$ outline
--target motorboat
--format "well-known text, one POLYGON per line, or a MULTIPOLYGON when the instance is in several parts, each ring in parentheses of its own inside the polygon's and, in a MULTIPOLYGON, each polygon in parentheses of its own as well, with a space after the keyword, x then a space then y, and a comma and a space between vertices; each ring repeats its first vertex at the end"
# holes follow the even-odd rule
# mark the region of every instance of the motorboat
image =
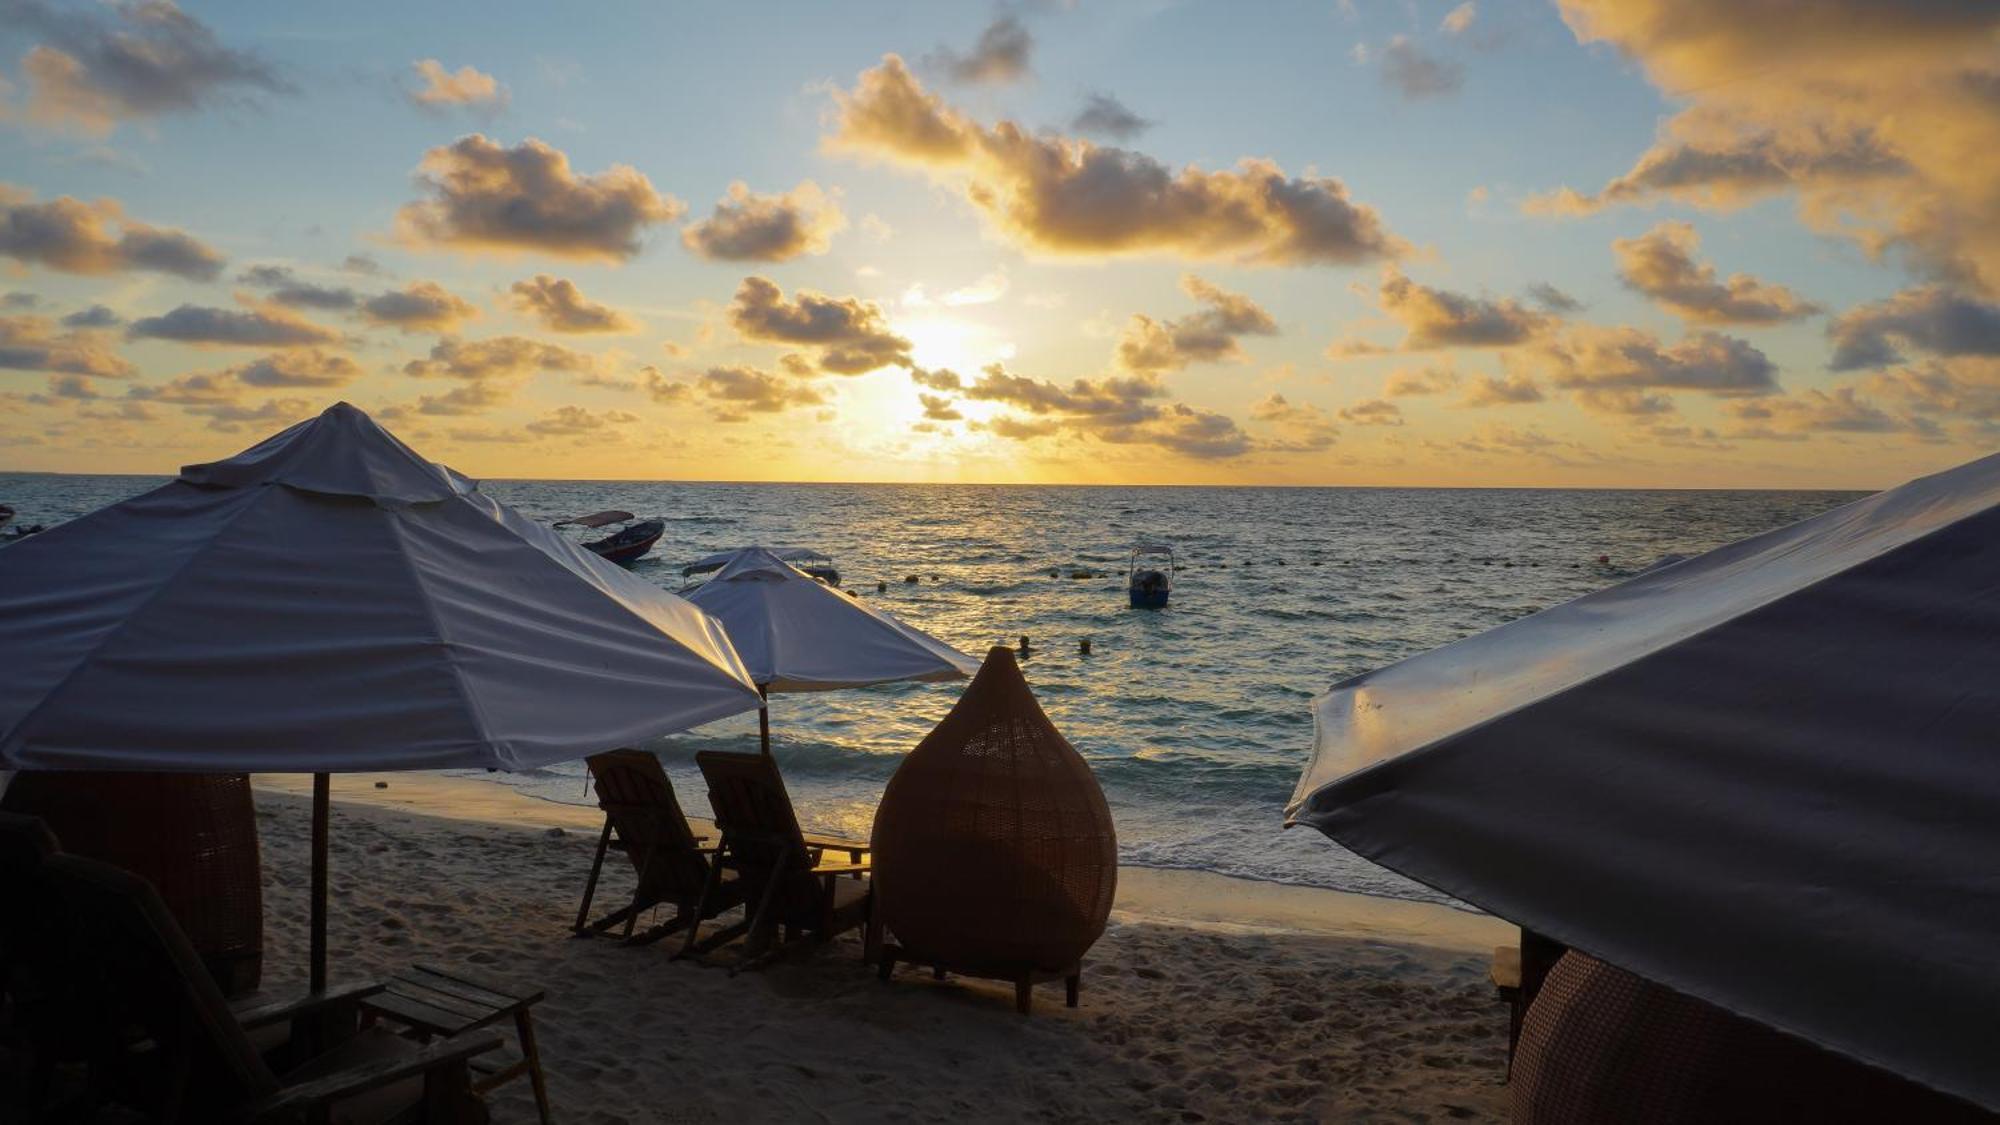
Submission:
POLYGON ((585 541, 580 545, 611 562, 629 566, 647 554, 664 533, 664 521, 657 519, 638 520, 632 513, 619 510, 610 510, 563 520, 554 524, 556 528, 575 527, 591 530, 614 529, 603 538, 585 541))
POLYGON ((1129 568, 1128 587, 1130 607, 1135 608, 1160 609, 1168 605, 1172 583, 1172 575, 1176 568, 1174 552, 1170 545, 1154 543, 1142 543, 1132 549, 1129 568))
MULTIPOLYGON (((774 556, 806 574, 835 587, 840 583, 840 575, 831 558, 818 550, 810 548, 780 548, 763 548, 774 556)), ((682 569, 683 578, 715 572, 739 553, 740 548, 716 553, 697 560, 682 569)))

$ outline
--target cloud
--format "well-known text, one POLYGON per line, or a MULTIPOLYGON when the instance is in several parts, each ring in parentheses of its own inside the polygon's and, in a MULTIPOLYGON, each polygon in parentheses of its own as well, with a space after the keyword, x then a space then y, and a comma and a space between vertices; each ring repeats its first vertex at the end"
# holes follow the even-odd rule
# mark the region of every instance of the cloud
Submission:
POLYGON ((642 368, 643 388, 654 402, 662 404, 671 404, 685 401, 691 393, 690 384, 666 379, 656 367, 648 365, 642 368))
POLYGON ((516 311, 535 317, 544 328, 550 331, 572 334, 636 332, 641 327, 635 319, 613 307, 588 301, 573 282, 538 273, 533 279, 516 282, 509 288, 516 311))
POLYGON ((1713 325, 1732 324, 1773 324, 1800 319, 1818 313, 1821 308, 1780 285, 1771 285, 1739 272, 1720 282, 1713 266, 1694 260, 1700 241, 1691 223, 1662 222, 1638 238, 1615 240, 1612 245, 1622 283, 1692 323, 1713 325))
POLYGON ((845 215, 814 181, 807 180, 783 195, 755 195, 740 180, 732 184, 709 218, 688 226, 681 234, 684 245, 699 256, 713 260, 781 262, 805 255, 824 255, 830 248, 831 237, 846 226, 845 215))
POLYGON ((205 405, 190 405, 183 408, 185 413, 208 418, 207 429, 227 433, 284 428, 312 415, 319 409, 309 400, 298 398, 271 399, 257 406, 232 403, 205 405))
POLYGON ((1560 340, 1547 342, 1535 349, 1529 360, 1543 371, 1554 385, 1567 389, 1688 390, 1729 397, 1769 395, 1778 391, 1775 365, 1758 349, 1741 339, 1713 332, 1698 332, 1669 347, 1649 332, 1630 327, 1606 328, 1579 325, 1560 340))
POLYGON ((323 352, 316 348, 297 351, 273 353, 253 362, 229 369, 229 373, 246 385, 262 387, 303 387, 324 388, 345 385, 362 374, 359 365, 345 355, 323 352))
POLYGON ((75 330, 60 332, 48 317, 25 315, 21 316, 0 316, 0 368, 115 378, 130 377, 137 369, 117 354, 95 333, 75 330))
POLYGON ((497 110, 505 106, 509 97, 507 89, 492 76, 466 64, 455 72, 448 71, 438 59, 429 58, 415 61, 412 65, 421 85, 408 91, 408 96, 415 105, 428 109, 467 108, 489 111, 497 110))
POLYGON ((1853 239, 1873 255, 1897 251, 1924 273, 1992 293, 2000 260, 2000 162, 1967 156, 2000 148, 2000 55, 1994 48, 2000 5, 1952 2, 1889 4, 1868 0, 1825 0, 1806 21, 1788 0, 1560 0, 1562 15, 1580 42, 1610 44, 1637 63, 1666 98, 1681 105, 1628 170, 1592 193, 1562 189, 1530 200, 1531 210, 1563 215, 1666 200, 1709 209, 1730 210, 1778 193, 1792 193, 1804 221, 1816 230, 1853 239))
POLYGON ((1390 397, 1405 397, 1443 394, 1459 384, 1459 374, 1446 367, 1427 367, 1423 368, 1403 368, 1392 372, 1384 383, 1383 395, 1390 397))
POLYGON ((36 293, 22 291, 12 291, 0 296, 0 307, 16 310, 31 310, 39 306, 40 298, 36 293))
POLYGON ((1277 325, 1265 310, 1249 298, 1227 292, 1190 274, 1182 278, 1183 291, 1203 306, 1198 312, 1161 322, 1142 314, 1132 316, 1117 343, 1116 361, 1123 370, 1134 372, 1162 372, 1182 369, 1192 363, 1244 358, 1238 340, 1243 335, 1276 335, 1277 325))
POLYGON ((208 372, 184 375, 160 384, 129 387, 125 395, 129 399, 181 406, 195 406, 234 403, 245 393, 244 385, 229 372, 208 372))
POLYGON ((1439 30, 1448 35, 1461 35, 1473 25, 1476 15, 1476 5, 1474 0, 1465 0, 1446 15, 1441 22, 1439 30))
POLYGON ((441 395, 422 395, 414 408, 416 413, 429 416, 450 417, 469 416, 483 413, 510 402, 517 387, 507 382, 471 382, 453 388, 441 395))
POLYGON ((891 332, 878 304, 856 298, 834 298, 801 290, 793 301, 787 301, 777 284, 756 275, 743 280, 728 311, 730 322, 746 340, 810 347, 817 350, 817 365, 821 371, 856 376, 888 365, 910 366, 911 341, 891 332))
POLYGON ((750 366, 711 367, 697 378, 696 387, 709 402, 711 415, 716 421, 728 423, 745 422, 752 413, 779 413, 795 407, 824 405, 829 400, 814 386, 770 374, 750 366))
POLYGON ((270 290, 268 299, 273 303, 291 308, 308 308, 333 311, 353 309, 360 300, 353 289, 342 287, 328 287, 298 280, 288 267, 261 265, 252 267, 238 277, 238 282, 270 290))
POLYGON ((360 307, 361 315, 373 325, 398 328, 404 331, 451 332, 463 321, 480 315, 476 307, 432 281, 417 281, 399 290, 387 291, 363 301, 360 307))
POLYGON ((1457 404, 1468 408, 1482 408, 1495 406, 1532 404, 1544 401, 1544 395, 1538 384, 1530 377, 1516 373, 1507 376, 1504 380, 1483 374, 1476 377, 1457 404))
POLYGON ((1555 318, 1532 310, 1511 299, 1494 299, 1468 296, 1419 284, 1392 268, 1380 285, 1380 303, 1383 310, 1407 329, 1400 350, 1411 351, 1465 347, 1507 347, 1525 343, 1550 331, 1558 323, 1555 318))
POLYGON ((1400 406, 1386 399, 1371 399, 1361 401, 1340 410, 1339 415, 1342 419, 1357 425, 1376 426, 1404 426, 1404 419, 1400 406))
POLYGON ((1338 179, 1288 177, 1269 161, 1243 160, 1233 170, 1213 172, 1190 166, 1175 172, 1148 156, 1083 140, 1035 134, 1011 121, 983 127, 920 86, 899 57, 890 54, 879 66, 861 74, 853 91, 836 92, 837 114, 829 148, 896 161, 951 179, 1006 239, 1022 247, 1054 255, 1159 254, 1269 266, 1352 264, 1392 258, 1408 253, 1408 245, 1387 231, 1374 209, 1351 201, 1338 179))
POLYGON ((955 406, 955 402, 946 396, 920 393, 918 397, 924 409, 923 414, 926 419, 937 421, 953 421, 962 420, 964 416, 955 406))
POLYGON ((926 308, 935 305, 958 307, 991 303, 1000 300, 1009 290, 1012 284, 1004 268, 987 273, 969 284, 948 291, 940 297, 931 298, 922 283, 912 284, 900 298, 900 304, 906 308, 926 308))
POLYGON ((360 254, 350 254, 345 257, 339 267, 342 272, 371 277, 383 276, 386 272, 379 262, 371 256, 360 254))
POLYGON ((1040 421, 1010 420, 1004 414, 981 425, 990 432, 1023 440, 1063 432, 1083 435, 1111 444, 1145 444, 1199 459, 1230 457, 1249 451, 1253 443, 1230 417, 1177 404, 1161 405, 1152 401, 1165 396, 1166 390, 1151 376, 1112 377, 1096 380, 1077 378, 1067 388, 1051 382, 1011 374, 995 363, 963 391, 967 398, 1004 404, 1040 417, 1040 421))
POLYGON ((1282 436, 1277 440, 1263 443, 1264 448, 1273 452, 1310 452, 1331 447, 1337 440, 1338 428, 1322 408, 1308 404, 1292 403, 1281 394, 1273 392, 1252 406, 1250 416, 1253 421, 1278 428, 1282 436))
POLYGON ((1860 397, 1853 386, 1844 386, 1827 390, 1812 388, 1795 395, 1729 404, 1728 410, 1742 426, 1727 435, 1736 438, 1771 440, 1795 439, 1819 432, 1850 434, 1889 434, 1911 428, 1874 404, 1860 397))
POLYGON ((163 315, 143 318, 132 322, 125 333, 130 339, 154 338, 204 346, 248 346, 286 348, 339 343, 340 332, 312 323, 284 309, 267 307, 233 310, 184 304, 163 315))
POLYGON ((1527 295, 1546 311, 1559 314, 1578 312, 1583 308, 1582 302, 1550 283, 1539 282, 1531 284, 1527 287, 1527 295))
POLYGON ((527 424, 524 428, 527 432, 541 437, 558 436, 583 436, 600 435, 621 426, 629 425, 642 421, 638 415, 624 411, 606 411, 594 413, 578 406, 567 405, 559 407, 542 418, 527 424))
POLYGON ((1438 97, 1454 93, 1463 85, 1464 69, 1457 63, 1426 54, 1406 36, 1396 35, 1380 52, 1382 80, 1386 86, 1406 99, 1412 101, 1438 97))
POLYGON ((657 192, 645 176, 628 166, 615 165, 593 176, 574 173, 565 154, 533 137, 509 149, 480 134, 473 134, 426 152, 416 179, 431 198, 405 205, 397 213, 398 234, 409 244, 479 253, 540 252, 569 258, 625 261, 640 252, 640 237, 648 226, 677 219, 685 208, 681 202, 657 192))
POLYGON ((1111 94, 1103 92, 1093 92, 1087 96, 1083 107, 1072 120, 1070 127, 1074 132, 1121 141, 1132 140, 1153 126, 1155 122, 1140 116, 1111 94))
POLYGON ((113 310, 103 304, 93 304, 87 308, 70 313, 61 318, 61 322, 64 326, 72 328, 97 329, 117 326, 123 322, 123 318, 113 310))
POLYGON ((1984 302, 1955 292, 1944 286, 1932 285, 1902 291, 1886 299, 1859 306, 1837 317, 1827 328, 1836 348, 1830 366, 1836 370, 1881 367, 1904 361, 1896 340, 1906 347, 1945 356, 2000 355, 2000 305, 1984 302))
POLYGON ((162 272, 198 281, 211 281, 220 275, 225 260, 220 253, 179 230, 160 228, 125 218, 121 205, 115 200, 103 199, 87 203, 65 195, 42 203, 32 202, 32 194, 0 183, 0 255, 74 274, 97 275, 136 270, 162 272))
POLYGON ((963 388, 963 381, 957 373, 948 369, 937 369, 929 370, 912 366, 908 372, 911 380, 921 386, 941 391, 957 391, 963 388))
POLYGON ((208 27, 165 0, 59 7, 34 0, 8 0, 0 6, 0 16, 15 29, 45 38, 20 63, 29 89, 24 115, 31 122, 52 128, 73 127, 91 136, 107 136, 119 123, 198 109, 232 96, 287 92, 292 88, 266 63, 251 53, 223 47, 208 27))
POLYGON ((431 348, 426 358, 405 363, 403 373, 418 378, 451 378, 475 382, 522 379, 539 371, 586 372, 598 369, 595 357, 560 346, 517 336, 509 335, 469 341, 452 338, 441 340, 431 348))
POLYGON ((1001 85, 1014 83, 1028 76, 1033 40, 1027 29, 1013 16, 1003 16, 985 28, 971 51, 962 54, 947 48, 940 48, 930 59, 953 82, 976 85, 1001 85))

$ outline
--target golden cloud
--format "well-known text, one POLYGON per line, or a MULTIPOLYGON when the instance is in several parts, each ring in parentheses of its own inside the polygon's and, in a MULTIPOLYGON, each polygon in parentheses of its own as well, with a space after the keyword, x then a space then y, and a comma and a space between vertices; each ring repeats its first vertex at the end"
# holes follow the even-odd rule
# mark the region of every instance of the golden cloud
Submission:
POLYGON ((54 321, 42 316, 0 317, 0 368, 124 379, 134 374, 137 368, 120 356, 96 333, 84 330, 59 331, 54 321))
POLYGON ((1142 314, 1132 316, 1116 346, 1117 365, 1130 372, 1162 372, 1182 369, 1192 363, 1244 358, 1237 339, 1245 335, 1275 335, 1279 329, 1271 316, 1251 298, 1227 292, 1191 274, 1182 279, 1182 288, 1203 307, 1195 313, 1161 322, 1142 314))
POLYGON ((164 272, 197 281, 211 281, 220 275, 225 260, 220 253, 179 230, 160 228, 126 218, 118 201, 103 199, 88 203, 66 196, 35 204, 32 193, 0 183, 0 255, 74 274, 97 275, 133 270, 164 272))
POLYGON ((645 176, 629 166, 615 165, 593 176, 574 173, 565 154, 533 137, 509 149, 477 133, 448 145, 429 150, 418 169, 418 182, 432 197, 405 205, 397 214, 398 233, 407 244, 475 252, 539 252, 571 258, 625 261, 640 252, 640 237, 648 226, 674 220, 686 209, 679 201, 657 192, 645 176))
POLYGON ((1615 240, 1612 244, 1622 282, 1690 322, 1702 324, 1771 324, 1800 319, 1820 312, 1820 307, 1797 296, 1784 286, 1765 283, 1741 272, 1719 281, 1714 266, 1694 260, 1700 241, 1691 223, 1662 222, 1638 238, 1615 240))
POLYGON ((516 282, 509 288, 516 311, 535 317, 546 330, 567 334, 626 333, 638 331, 641 326, 634 318, 612 307, 586 300, 574 282, 539 273, 533 279, 516 282))
POLYGON ((480 315, 476 307, 432 281, 416 281, 399 290, 386 291, 362 302, 360 310, 364 318, 376 326, 393 327, 406 331, 451 332, 462 322, 480 315))
POLYGON ((709 217, 682 231, 683 242, 692 252, 712 260, 780 262, 805 255, 821 255, 829 251, 831 237, 846 227, 846 218, 833 200, 809 179, 782 195, 755 195, 740 181, 732 183, 709 217))
POLYGON ((1386 230, 1375 210, 1351 200, 1335 178, 1288 177, 1269 161, 1246 159, 1231 170, 1210 172, 1191 165, 1176 172, 1146 155, 1072 138, 1038 135, 1008 120, 987 128, 946 104, 919 84, 899 57, 889 54, 880 65, 861 74, 853 90, 836 93, 837 120, 827 143, 833 150, 889 159, 951 179, 1004 237, 1027 249, 1058 255, 1161 254, 1271 266, 1350 264, 1400 257, 1409 246, 1386 230))
POLYGON ((911 341, 892 332, 878 304, 855 298, 834 298, 802 290, 789 302, 779 287, 764 277, 752 276, 743 280, 729 309, 729 321, 746 340, 816 348, 818 369, 844 375, 860 375, 889 365, 910 366, 911 341))

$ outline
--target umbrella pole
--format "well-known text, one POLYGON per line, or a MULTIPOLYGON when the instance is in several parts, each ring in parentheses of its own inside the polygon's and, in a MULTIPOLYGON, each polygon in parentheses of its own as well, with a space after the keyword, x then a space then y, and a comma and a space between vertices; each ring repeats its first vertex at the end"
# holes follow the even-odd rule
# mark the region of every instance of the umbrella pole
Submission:
MULTIPOLYGON (((768 713, 768 706, 759 706, 759 722, 761 749, 763 755, 767 757, 771 756, 771 746, 768 713)), ((760 699, 768 701, 768 694, 764 685, 758 685, 760 699)))
POLYGON ((317 993, 325 990, 327 974, 326 920, 328 867, 328 839, 330 791, 330 781, 328 773, 314 773, 313 779, 312 836, 312 862, 310 886, 310 991, 317 993))

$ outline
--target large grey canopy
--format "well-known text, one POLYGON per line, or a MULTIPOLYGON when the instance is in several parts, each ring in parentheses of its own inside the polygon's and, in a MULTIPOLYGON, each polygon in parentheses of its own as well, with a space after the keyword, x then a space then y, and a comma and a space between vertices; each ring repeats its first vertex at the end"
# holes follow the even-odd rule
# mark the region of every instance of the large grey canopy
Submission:
POLYGON ((719 623, 677 597, 621 570, 487 497, 462 476, 425 460, 355 408, 342 403, 226 461, 187 467, 173 483, 0 549, 0 768, 324 772, 482 766, 518 770, 624 745, 758 707, 759 697, 719 623))
POLYGON ((2000 581, 2000 456, 1986 458, 1758 536, 1336 685, 1314 701, 1316 746, 1287 813, 1372 860, 1641 975, 1933 1087, 2000 1109, 2000 1102, 2000 581))

